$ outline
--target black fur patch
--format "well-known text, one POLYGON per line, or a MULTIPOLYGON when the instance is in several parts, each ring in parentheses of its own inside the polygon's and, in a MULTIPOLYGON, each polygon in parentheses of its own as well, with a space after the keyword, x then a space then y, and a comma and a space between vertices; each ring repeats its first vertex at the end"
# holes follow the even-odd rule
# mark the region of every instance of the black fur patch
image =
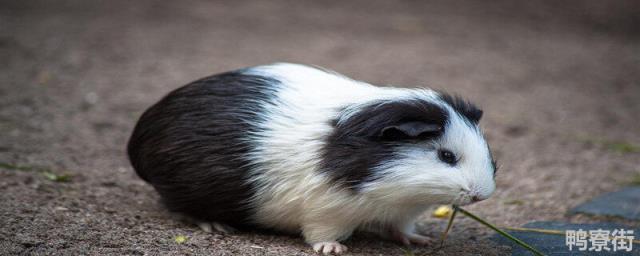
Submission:
POLYGON ((439 106, 430 102, 416 99, 417 100, 393 101, 387 101, 375 102, 365 106, 345 121, 340 123, 336 120, 333 121, 334 131, 329 137, 323 152, 321 171, 327 173, 337 182, 345 185, 350 188, 355 189, 361 184, 368 181, 372 181, 372 168, 397 157, 395 148, 405 143, 414 143, 418 140, 436 139, 443 131, 448 118, 447 112, 439 106), (399 125, 408 122, 422 122, 442 126, 440 133, 412 138, 402 137, 392 137, 380 136, 385 128, 399 125))
POLYGON ((222 222, 242 227, 250 216, 253 210, 246 203, 248 198, 252 196, 252 187, 246 183, 250 162, 244 158, 252 147, 248 142, 240 138, 247 138, 249 132, 256 132, 257 127, 246 121, 260 119, 259 113, 263 112, 258 102, 270 102, 274 97, 276 81, 265 77, 244 74, 237 72, 230 72, 201 79, 171 92, 142 115, 135 128, 128 145, 128 152, 131 163, 140 177, 152 184, 159 193, 170 210, 184 213, 201 220, 222 222))
POLYGON ((473 104, 458 96, 454 96, 443 92, 439 92, 440 98, 452 107, 455 111, 459 113, 465 118, 472 124, 477 125, 483 114, 483 111, 478 108, 473 104))

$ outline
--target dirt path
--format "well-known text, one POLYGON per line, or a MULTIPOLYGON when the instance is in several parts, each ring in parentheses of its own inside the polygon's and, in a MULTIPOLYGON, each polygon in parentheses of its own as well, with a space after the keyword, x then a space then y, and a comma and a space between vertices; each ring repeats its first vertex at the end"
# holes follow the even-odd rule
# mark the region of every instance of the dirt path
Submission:
MULTIPOLYGON (((640 145, 640 15, 640 4, 620 1, 609 7, 601 1, 582 1, 561 7, 553 2, 536 4, 493 1, 489 4, 477 2, 366 1, 332 2, 268 1, 255 2, 79 1, 0 1, 0 254, 34 253, 89 254, 122 254, 307 255, 312 253, 300 238, 254 234, 227 236, 206 234, 173 218, 161 207, 152 188, 136 177, 125 158, 124 146, 136 119, 145 108, 172 89, 203 76, 240 67, 282 61, 321 65, 372 83, 442 88, 471 98, 485 109, 484 128, 501 164, 497 191, 491 199, 468 208, 498 225, 518 226, 533 220, 592 220, 586 217, 565 217, 566 210, 600 193, 615 190, 640 173, 640 160, 632 145, 640 145), (42 173, 71 174, 69 182, 55 182, 42 173), (179 244, 173 240, 176 235, 187 235, 187 242, 179 244)), ((414 253, 457 254, 509 254, 509 247, 498 247, 487 239, 489 231, 463 218, 455 227, 447 247, 435 252, 433 247, 414 248, 414 253)), ((396 255, 404 253, 398 245, 361 236, 347 243, 354 255, 396 255)), ((443 230, 444 221, 427 218, 421 227, 426 234, 436 235, 443 230)))

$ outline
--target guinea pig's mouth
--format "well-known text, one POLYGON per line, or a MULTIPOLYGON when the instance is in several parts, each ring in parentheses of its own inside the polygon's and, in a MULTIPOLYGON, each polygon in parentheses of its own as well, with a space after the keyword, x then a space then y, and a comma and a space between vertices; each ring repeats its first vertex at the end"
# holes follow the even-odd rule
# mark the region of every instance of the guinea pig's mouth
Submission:
POLYGON ((461 191, 458 195, 452 202, 452 204, 462 206, 468 205, 484 200, 484 199, 478 196, 471 192, 467 191, 461 191))
POLYGON ((473 203, 473 201, 467 198, 457 198, 451 203, 454 205, 463 206, 468 205, 473 203))

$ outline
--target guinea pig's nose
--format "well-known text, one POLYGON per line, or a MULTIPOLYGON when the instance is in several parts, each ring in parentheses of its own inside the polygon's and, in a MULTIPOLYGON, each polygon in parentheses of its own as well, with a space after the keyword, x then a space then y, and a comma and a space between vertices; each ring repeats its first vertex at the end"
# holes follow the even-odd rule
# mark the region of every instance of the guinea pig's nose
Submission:
POLYGON ((476 195, 475 195, 473 196, 472 197, 472 202, 478 202, 483 200, 484 199, 476 195))

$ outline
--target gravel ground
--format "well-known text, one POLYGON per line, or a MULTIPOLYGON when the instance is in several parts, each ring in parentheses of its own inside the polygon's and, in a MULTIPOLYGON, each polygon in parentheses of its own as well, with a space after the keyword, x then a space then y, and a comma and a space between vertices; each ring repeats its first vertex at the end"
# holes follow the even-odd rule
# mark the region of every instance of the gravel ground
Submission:
MULTIPOLYGON (((501 226, 518 226, 533 220, 595 221, 587 216, 566 216, 568 209, 601 193, 615 190, 640 176, 640 158, 633 145, 640 145, 640 25, 640 4, 636 1, 520 1, 399 1, 218 1, 0 1, 0 254, 130 254, 313 255, 301 238, 255 233, 231 235, 207 234, 172 216, 161 206, 152 188, 137 177, 129 165, 123 149, 136 120, 143 110, 170 90, 202 76, 237 68, 280 61, 297 62, 325 66, 366 82, 404 86, 429 86, 464 95, 485 108, 482 124, 501 166, 497 179, 498 189, 492 198, 467 209, 501 226), (52 177, 49 173, 72 175, 68 182, 53 181, 67 176, 52 177), (186 235, 187 241, 178 245, 173 237, 186 235)), ((511 248, 497 246, 488 239, 489 231, 468 219, 458 219, 446 247, 411 248, 416 255, 508 254, 511 248)), ((352 255, 396 255, 405 253, 399 245, 362 235, 346 242, 352 255)), ((446 221, 425 217, 419 228, 426 234, 437 236, 443 229, 446 221)))

